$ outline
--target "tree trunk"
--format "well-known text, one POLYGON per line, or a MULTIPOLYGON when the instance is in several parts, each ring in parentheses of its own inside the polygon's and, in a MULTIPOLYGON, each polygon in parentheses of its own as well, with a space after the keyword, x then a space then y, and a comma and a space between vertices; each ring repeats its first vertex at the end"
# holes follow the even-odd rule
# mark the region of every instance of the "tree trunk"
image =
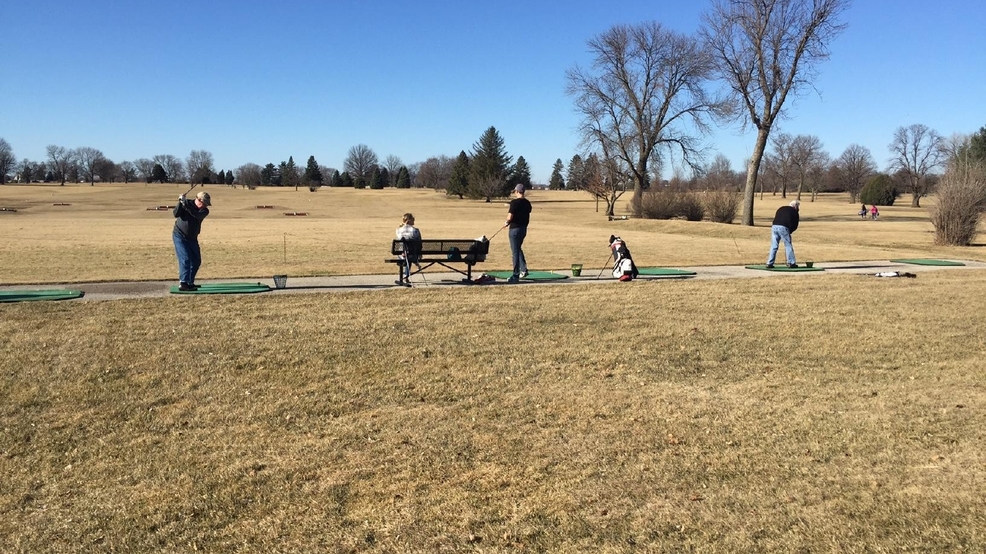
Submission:
POLYGON ((913 192, 912 195, 911 207, 916 208, 920 208, 920 200, 921 194, 918 192, 913 192))
POLYGON ((769 131, 766 129, 759 129, 754 150, 748 163, 748 170, 744 194, 744 204, 741 225, 754 226, 753 209, 754 211, 755 189, 760 166, 767 142, 769 131))

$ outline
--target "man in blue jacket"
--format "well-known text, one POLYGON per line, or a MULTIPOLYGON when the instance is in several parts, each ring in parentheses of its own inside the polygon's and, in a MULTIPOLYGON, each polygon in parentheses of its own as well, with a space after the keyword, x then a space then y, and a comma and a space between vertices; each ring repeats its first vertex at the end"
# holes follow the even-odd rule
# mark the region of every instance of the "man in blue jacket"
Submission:
POLYGON ((197 194, 195 200, 187 200, 184 194, 180 196, 173 213, 176 219, 173 232, 173 238, 179 269, 179 291, 194 291, 200 287, 194 283, 197 272, 201 264, 201 254, 198 239, 202 221, 208 216, 211 199, 209 193, 202 191, 197 194))
POLYGON ((769 269, 773 268, 779 244, 782 240, 785 248, 787 267, 792 268, 797 268, 791 235, 799 226, 799 201, 794 200, 787 206, 780 207, 776 212, 772 224, 772 240, 766 266, 769 269))

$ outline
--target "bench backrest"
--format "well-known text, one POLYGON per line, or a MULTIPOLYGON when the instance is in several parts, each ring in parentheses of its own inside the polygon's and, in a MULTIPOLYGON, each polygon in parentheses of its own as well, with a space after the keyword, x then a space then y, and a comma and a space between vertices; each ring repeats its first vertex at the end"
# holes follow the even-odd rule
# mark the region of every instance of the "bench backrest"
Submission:
POLYGON ((399 239, 392 241, 392 255, 402 255, 406 252, 413 260, 425 256, 440 256, 450 261, 481 262, 485 260, 489 247, 489 241, 485 241, 469 239, 422 239, 418 241, 399 239))

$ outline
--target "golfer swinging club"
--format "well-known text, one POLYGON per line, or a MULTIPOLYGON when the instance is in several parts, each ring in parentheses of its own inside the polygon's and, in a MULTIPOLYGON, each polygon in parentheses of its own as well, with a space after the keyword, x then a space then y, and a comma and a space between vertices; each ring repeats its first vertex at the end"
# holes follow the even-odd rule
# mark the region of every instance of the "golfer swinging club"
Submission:
POLYGON ((794 200, 787 206, 780 207, 776 212, 772 224, 772 239, 766 265, 768 269, 774 268, 775 258, 780 243, 784 242, 787 266, 792 269, 797 267, 791 234, 797 230, 799 223, 799 208, 800 204, 799 200, 794 200))
POLYGON ((194 201, 187 200, 184 193, 180 196, 173 212, 176 219, 173 232, 173 238, 179 269, 179 291, 193 291, 199 288, 195 283, 195 277, 201 264, 201 254, 198 239, 202 221, 208 216, 211 201, 209 193, 202 191, 196 195, 194 201))

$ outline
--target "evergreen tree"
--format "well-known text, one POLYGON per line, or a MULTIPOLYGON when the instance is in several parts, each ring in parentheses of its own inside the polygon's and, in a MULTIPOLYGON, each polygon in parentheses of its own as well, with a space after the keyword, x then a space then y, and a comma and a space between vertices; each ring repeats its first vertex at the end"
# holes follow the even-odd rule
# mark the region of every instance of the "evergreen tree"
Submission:
POLYGON ((313 156, 310 156, 307 162, 306 169, 304 175, 304 181, 307 186, 320 186, 323 182, 323 176, 318 164, 313 156))
POLYGON ((159 182, 164 183, 168 182, 168 178, 162 165, 158 164, 154 164, 153 168, 151 173, 149 182, 159 182))
POLYGON ((402 165, 399 169, 396 177, 395 184, 396 188, 403 189, 410 189, 410 175, 407 167, 402 165))
POLYGON ((561 190, 565 188, 565 181, 562 175, 563 163, 561 159, 557 159, 553 166, 553 170, 549 182, 549 190, 561 190))
POLYGON ((268 163, 261 171, 261 184, 267 186, 280 186, 281 182, 279 169, 272 163, 268 163))
POLYGON ((331 177, 330 185, 333 187, 339 187, 343 186, 343 182, 342 177, 339 171, 335 170, 331 177))
POLYGON ((391 179, 390 173, 386 167, 380 165, 380 172, 381 188, 383 188, 390 185, 391 179))
POLYGON ((525 189, 529 189, 531 186, 531 175, 530 168, 523 156, 519 156, 511 172, 511 177, 509 183, 511 185, 510 190, 511 189, 518 184, 524 185, 525 189))
POLYGON ((584 162, 580 155, 576 154, 573 157, 568 166, 567 185, 568 189, 573 190, 584 190, 586 183, 586 175, 584 162))
POLYGON ((293 156, 289 156, 288 162, 281 162, 280 171, 281 169, 281 182, 282 186, 294 186, 296 191, 301 181, 297 166, 293 160, 293 156))
POLYGON ((378 166, 374 166, 370 172, 367 179, 367 184, 370 189, 375 190, 380 190, 384 188, 385 182, 382 178, 381 172, 378 166))
POLYGON ((468 155, 463 151, 461 151, 454 163, 451 170, 446 192, 447 196, 457 196, 461 199, 468 193, 469 187, 470 161, 468 155))
POLYGON ((229 185, 233 185, 234 181, 234 175, 232 170, 228 170, 226 173, 225 182, 225 184, 229 185))
POLYGON ((217 175, 217 184, 221 184, 225 183, 226 177, 224 170, 220 170, 218 174, 217 175))
POLYGON ((469 194, 477 198, 485 198, 488 203, 494 197, 509 196, 510 169, 512 157, 507 154, 504 140, 492 125, 483 133, 478 142, 473 145, 473 154, 470 161, 469 194))
POLYGON ((346 171, 341 174, 341 182, 340 186, 347 187, 354 187, 355 183, 352 177, 348 171, 346 171))

